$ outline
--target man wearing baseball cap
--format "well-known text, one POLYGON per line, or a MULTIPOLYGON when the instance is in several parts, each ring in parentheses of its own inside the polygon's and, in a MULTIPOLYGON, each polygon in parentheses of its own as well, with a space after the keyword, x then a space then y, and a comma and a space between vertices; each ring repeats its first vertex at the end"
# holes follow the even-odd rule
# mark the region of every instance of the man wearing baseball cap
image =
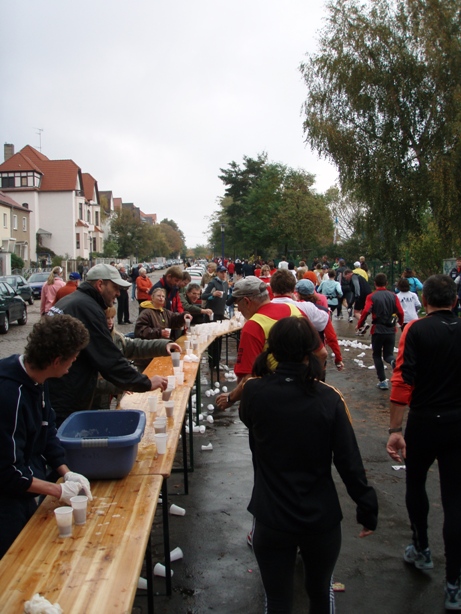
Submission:
MULTIPOLYGON (((90 335, 90 342, 70 368, 69 373, 62 378, 50 380, 49 385, 52 405, 56 413, 58 426, 72 412, 90 409, 96 387, 98 372, 107 380, 122 390, 142 392, 158 389, 164 390, 167 385, 167 379, 159 376, 147 377, 133 368, 113 342, 106 320, 105 309, 111 307, 120 293, 120 288, 128 288, 131 284, 121 278, 119 271, 113 265, 99 264, 89 270, 85 281, 71 294, 63 298, 50 309, 49 316, 62 313, 72 315, 84 324, 90 335)), ((166 346, 165 351, 166 356, 174 349, 179 350, 179 345, 172 343, 166 346)))
MULTIPOLYGON (((271 303, 268 291, 265 282, 254 276, 248 276, 235 283, 232 295, 234 302, 247 321, 242 329, 236 365, 234 371, 238 378, 238 385, 231 393, 219 395, 216 400, 216 405, 221 409, 226 409, 240 399, 245 381, 251 376, 254 362, 256 358, 263 350, 266 344, 270 329, 276 321, 286 317, 305 317, 295 304, 285 303, 271 303)), ((326 361, 327 353, 319 337, 319 344, 318 357, 322 364, 326 361)))

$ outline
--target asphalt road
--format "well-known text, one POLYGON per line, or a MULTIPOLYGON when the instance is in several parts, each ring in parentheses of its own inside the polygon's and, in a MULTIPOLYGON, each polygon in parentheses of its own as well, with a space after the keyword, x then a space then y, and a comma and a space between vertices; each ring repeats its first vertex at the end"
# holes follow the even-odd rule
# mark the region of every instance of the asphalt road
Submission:
MULTIPOLYGON (((402 554, 411 537, 404 500, 405 472, 391 468, 394 464, 384 450, 387 437, 389 393, 376 389, 376 372, 372 369, 371 350, 348 346, 343 353, 346 369, 338 373, 331 362, 326 381, 341 390, 350 410, 369 481, 377 491, 380 507, 378 531, 366 539, 358 539, 359 528, 355 520, 355 507, 336 475, 344 519, 342 524, 343 544, 335 572, 335 581, 345 583, 345 592, 336 595, 337 614, 443 614, 444 560, 442 534, 442 517, 437 466, 433 466, 428 477, 428 491, 430 499, 429 533, 435 568, 430 572, 420 572, 402 562, 402 554)), ((246 429, 239 419, 236 405, 228 412, 214 412, 214 424, 207 424, 206 434, 195 436, 195 471, 190 474, 189 495, 183 496, 181 474, 173 474, 169 481, 169 502, 186 508, 186 516, 170 516, 170 548, 181 546, 185 558, 174 563, 173 596, 164 597, 164 581, 156 578, 155 612, 171 614, 200 614, 210 612, 221 614, 260 614, 263 610, 263 594, 257 565, 245 538, 252 519, 246 509, 252 489, 252 469, 246 429), (213 452, 201 452, 201 445, 212 442, 213 452)), ((24 326, 12 325, 7 335, 0 336, 0 357, 22 352, 28 332, 39 317, 39 306, 37 301, 28 311, 30 321, 24 326)), ((296 571, 294 614, 309 612, 302 584, 302 566, 299 560, 296 571)), ((163 561, 160 506, 153 529, 154 562, 163 561)), ((339 339, 357 341, 351 323, 335 321, 339 339)), ((146 614, 148 601, 139 590, 132 614, 146 614)), ((137 303, 130 302, 132 321, 137 317, 137 303)), ((235 358, 235 347, 230 343, 230 366, 235 358)), ((369 346, 369 335, 359 341, 369 346)), ((202 377, 207 378, 207 368, 203 364, 202 377)), ((133 326, 124 326, 119 329, 128 332, 133 326)), ((204 410, 210 400, 203 396, 204 410)), ((155 281, 162 273, 151 275, 155 281)))

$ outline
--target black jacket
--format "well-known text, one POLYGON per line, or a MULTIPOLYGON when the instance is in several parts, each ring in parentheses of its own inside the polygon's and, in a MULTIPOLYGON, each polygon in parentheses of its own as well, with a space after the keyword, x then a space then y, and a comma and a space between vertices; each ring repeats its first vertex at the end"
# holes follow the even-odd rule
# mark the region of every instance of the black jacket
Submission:
POLYGON ((0 361, 0 386, 2 398, 0 417, 0 480, 2 487, 0 498, 36 497, 36 495, 26 492, 32 482, 32 478, 46 479, 46 462, 53 470, 66 463, 65 452, 56 434, 55 417, 48 394, 47 382, 43 385, 36 384, 27 374, 20 362, 18 354, 0 361))
POLYGON ((211 280, 202 294, 202 299, 206 301, 206 308, 212 309, 213 313, 218 316, 224 316, 228 294, 228 281, 223 281, 217 277, 211 280), (221 298, 211 295, 214 290, 222 291, 223 295, 221 298))
POLYGON ((133 369, 128 361, 114 344, 108 327, 104 310, 106 306, 99 292, 94 289, 91 284, 85 282, 78 287, 77 291, 59 300, 57 304, 51 308, 49 315, 56 313, 64 313, 74 316, 84 324, 90 333, 90 341, 87 347, 81 351, 77 359, 73 364, 68 374, 58 379, 49 379, 49 385, 52 404, 57 416, 58 425, 72 412, 90 409, 97 382, 98 372, 107 380, 121 389, 139 392, 149 391, 152 387, 149 378, 133 369))
POLYGON ((300 379, 301 364, 280 363, 274 373, 263 378, 251 379, 246 382, 240 406, 240 418, 248 426, 255 468, 255 482, 248 510, 265 526, 288 533, 305 532, 311 533, 326 532, 335 527, 343 517, 331 471, 333 461, 351 497, 357 503, 357 522, 372 530, 377 526, 378 504, 374 489, 368 485, 360 453, 344 400, 335 389, 321 382, 317 383, 313 390, 306 390, 300 379))

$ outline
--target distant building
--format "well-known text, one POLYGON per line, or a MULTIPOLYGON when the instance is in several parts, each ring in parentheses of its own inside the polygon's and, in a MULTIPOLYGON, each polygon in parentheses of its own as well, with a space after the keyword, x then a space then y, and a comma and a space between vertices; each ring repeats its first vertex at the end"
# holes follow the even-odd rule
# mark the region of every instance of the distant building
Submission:
POLYGON ((30 240, 30 259, 38 261, 41 254, 51 252, 74 259, 79 258, 88 259, 91 252, 103 252, 103 235, 97 181, 88 173, 83 173, 78 165, 71 160, 51 160, 45 155, 28 145, 15 154, 12 144, 6 144, 4 149, 5 160, 0 166, 0 189, 8 196, 21 203, 22 207, 29 210, 30 240))
POLYGON ((4 253, 13 253, 22 258, 27 267, 30 262, 30 248, 31 244, 30 233, 30 216, 31 212, 27 204, 21 205, 4 192, 0 191, 0 251, 4 253))

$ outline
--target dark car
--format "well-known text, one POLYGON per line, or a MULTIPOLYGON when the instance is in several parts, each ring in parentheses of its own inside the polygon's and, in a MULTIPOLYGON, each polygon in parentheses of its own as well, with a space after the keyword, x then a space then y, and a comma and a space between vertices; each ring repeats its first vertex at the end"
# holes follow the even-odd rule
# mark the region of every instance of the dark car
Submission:
POLYGON ((41 297, 41 291, 43 286, 47 280, 50 274, 49 272, 40 272, 38 273, 34 273, 29 277, 28 282, 32 289, 34 298, 39 300, 41 297))
POLYGON ((23 276, 16 274, 9 275, 0 277, 0 281, 6 281, 21 297, 25 301, 29 303, 29 305, 33 305, 34 301, 34 296, 31 287, 23 276))
POLYGON ((5 334, 8 332, 11 322, 17 321, 21 325, 25 325, 27 322, 27 306, 25 302, 7 282, 0 281, 0 334, 5 334))

